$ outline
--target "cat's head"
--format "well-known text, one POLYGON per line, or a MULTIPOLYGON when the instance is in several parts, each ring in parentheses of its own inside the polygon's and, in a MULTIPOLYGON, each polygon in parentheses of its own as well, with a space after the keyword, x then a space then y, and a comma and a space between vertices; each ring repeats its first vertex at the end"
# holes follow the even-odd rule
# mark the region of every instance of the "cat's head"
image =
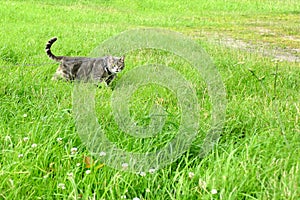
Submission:
POLYGON ((115 73, 114 74, 119 72, 123 70, 125 66, 125 63, 124 62, 125 56, 119 57, 108 56, 107 59, 107 65, 108 69, 111 73, 115 73))

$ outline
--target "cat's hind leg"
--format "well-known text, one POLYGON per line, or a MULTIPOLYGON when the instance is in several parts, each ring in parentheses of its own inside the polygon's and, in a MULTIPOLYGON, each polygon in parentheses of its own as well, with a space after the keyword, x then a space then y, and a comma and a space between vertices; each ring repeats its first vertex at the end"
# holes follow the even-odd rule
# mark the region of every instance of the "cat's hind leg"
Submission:
POLYGON ((59 66, 52 78, 52 79, 50 80, 55 81, 59 79, 63 79, 64 78, 63 74, 63 70, 62 70, 61 66, 59 66))

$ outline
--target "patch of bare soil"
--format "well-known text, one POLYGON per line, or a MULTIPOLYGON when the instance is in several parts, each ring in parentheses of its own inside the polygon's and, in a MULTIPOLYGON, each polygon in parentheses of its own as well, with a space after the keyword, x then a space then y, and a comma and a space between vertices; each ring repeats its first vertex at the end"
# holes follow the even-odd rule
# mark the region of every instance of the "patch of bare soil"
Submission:
POLYGON ((291 62, 300 62, 300 49, 283 48, 277 47, 273 47, 269 44, 267 43, 253 44, 245 42, 241 40, 234 39, 229 37, 225 37, 227 38, 219 39, 218 42, 219 44, 228 47, 246 51, 262 54, 262 55, 272 57, 275 59, 291 62))
MULTIPOLYGON (((199 32, 194 36, 197 38, 205 38, 211 43, 212 43, 230 48, 232 48, 244 51, 261 54, 261 55, 270 57, 274 59, 291 62, 300 62, 300 48, 290 48, 288 47, 284 48, 277 46, 274 47, 274 44, 271 44, 263 42, 258 42, 255 44, 250 43, 239 39, 235 39, 226 35, 220 34, 211 33, 203 32, 199 33, 199 32)), ((300 39, 296 37, 290 36, 283 36, 282 38, 289 40, 292 42, 299 42, 300 39)), ((259 31, 263 34, 267 33, 268 34, 273 34, 268 30, 260 29, 259 31)))

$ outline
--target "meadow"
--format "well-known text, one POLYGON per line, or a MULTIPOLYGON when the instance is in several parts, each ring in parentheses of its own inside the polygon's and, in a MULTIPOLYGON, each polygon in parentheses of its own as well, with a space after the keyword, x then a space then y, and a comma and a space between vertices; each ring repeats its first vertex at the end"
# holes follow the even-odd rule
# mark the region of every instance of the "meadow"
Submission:
POLYGON ((34 0, 16 1, 0 1, 0 175, 0 199, 146 199, 150 200, 169 199, 189 200, 194 199, 300 199, 300 49, 300 2, 296 0, 266 0, 216 1, 193 0, 186 2, 171 0, 160 1, 156 0, 137 1, 125 0, 86 0, 72 1, 62 0, 42 1, 34 0), (129 106, 132 119, 142 126, 151 123, 149 115, 153 104, 159 104, 168 114, 160 135, 149 141, 145 139, 135 138, 120 130, 111 111, 111 97, 117 84, 128 71, 133 70, 138 66, 156 63, 166 65, 180 73, 194 87, 200 109, 198 121, 200 125, 195 141, 176 161, 154 172, 134 173, 115 169, 106 164, 99 156, 93 156, 84 144, 78 133, 73 113, 74 83, 50 80, 58 65, 47 57, 44 50, 46 42, 55 35, 59 39, 53 46, 53 52, 60 55, 77 56, 87 56, 104 41, 125 31, 139 28, 155 28, 176 31, 190 38, 200 45, 212 59, 222 79, 226 92, 227 106, 221 136, 211 152, 203 158, 199 156, 204 137, 210 129, 212 106, 203 76, 195 71, 189 62, 166 51, 151 49, 143 49, 130 52, 126 55, 126 68, 110 86, 102 86, 96 89, 95 107, 98 120, 104 130, 107 137, 119 147, 128 151, 139 152, 151 151, 162 147, 176 136, 182 115, 176 95, 164 87, 155 84, 143 87, 131 96, 129 106))

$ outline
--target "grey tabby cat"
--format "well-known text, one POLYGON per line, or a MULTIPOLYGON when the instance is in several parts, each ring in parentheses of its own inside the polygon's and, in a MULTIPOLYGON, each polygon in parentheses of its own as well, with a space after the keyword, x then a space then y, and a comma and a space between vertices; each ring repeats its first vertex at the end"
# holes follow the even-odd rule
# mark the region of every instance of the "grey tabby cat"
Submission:
POLYGON ((82 80, 87 81, 91 80, 98 83, 104 81, 105 81, 107 85, 116 77, 116 74, 123 70, 125 66, 124 62, 125 56, 117 57, 109 56, 96 58, 80 57, 55 56, 51 51, 51 47, 53 43, 58 39, 56 38, 50 39, 46 45, 45 50, 49 58, 61 63, 53 77, 52 80, 55 80, 59 78, 63 78, 69 81, 76 80, 82 80))

